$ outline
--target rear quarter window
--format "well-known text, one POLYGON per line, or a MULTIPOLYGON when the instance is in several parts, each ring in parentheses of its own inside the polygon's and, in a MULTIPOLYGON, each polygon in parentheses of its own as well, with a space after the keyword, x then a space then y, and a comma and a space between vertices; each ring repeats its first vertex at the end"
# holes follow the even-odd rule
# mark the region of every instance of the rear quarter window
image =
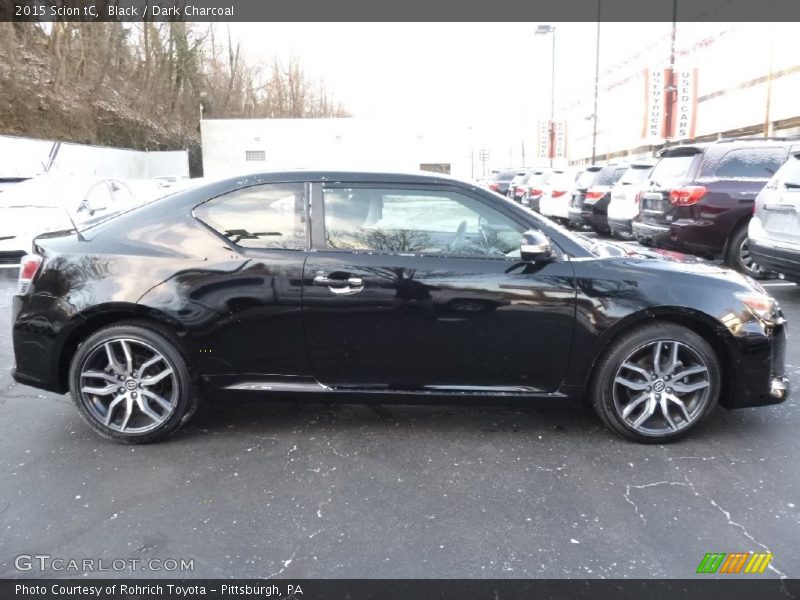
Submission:
POLYGON ((732 149, 726 153, 714 164, 704 162, 701 171, 701 177, 711 177, 719 179, 754 179, 767 180, 771 178, 785 161, 788 153, 787 149, 782 147, 756 147, 732 149))
POLYGON ((788 183, 796 185, 800 185, 800 155, 797 155, 790 158, 781 168, 778 176, 783 183, 788 183))
POLYGON ((668 187, 676 183, 681 183, 690 179, 692 168, 698 155, 689 155, 663 156, 656 164, 651 173, 650 178, 656 185, 668 187))

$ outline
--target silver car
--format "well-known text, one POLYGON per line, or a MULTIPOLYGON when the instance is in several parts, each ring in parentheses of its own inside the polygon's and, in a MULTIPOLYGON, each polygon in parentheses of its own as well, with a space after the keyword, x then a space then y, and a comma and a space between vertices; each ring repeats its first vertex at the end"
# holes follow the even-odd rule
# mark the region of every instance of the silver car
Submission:
POLYGON ((763 268, 785 274, 785 278, 800 283, 800 152, 795 151, 769 181, 756 198, 753 217, 749 224, 747 247, 753 260, 763 268))

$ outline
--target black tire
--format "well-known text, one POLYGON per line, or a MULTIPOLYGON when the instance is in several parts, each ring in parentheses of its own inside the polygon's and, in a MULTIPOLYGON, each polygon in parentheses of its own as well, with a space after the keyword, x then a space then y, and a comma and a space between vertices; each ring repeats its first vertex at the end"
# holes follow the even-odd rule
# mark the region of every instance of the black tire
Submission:
MULTIPOLYGON (((164 327, 146 321, 128 321, 99 329, 79 346, 72 359, 69 372, 70 393, 84 421, 101 436, 123 444, 143 444, 161 440, 172 434, 187 422, 197 409, 199 394, 199 386, 190 360, 177 336, 164 327), (130 415, 120 431, 106 424, 99 418, 103 408, 116 420, 120 409, 104 407, 103 400, 113 393, 116 401, 123 391, 146 405, 150 413, 164 419, 159 423, 136 407, 137 417, 144 421, 139 431, 125 431, 130 415), (142 382, 137 388, 125 387, 132 378, 130 374, 117 375, 111 368, 111 359, 107 358, 108 365, 98 377, 87 376, 85 372, 98 373, 101 367, 93 367, 107 351, 106 343, 110 343, 117 362, 122 363, 126 354, 132 354, 133 371, 142 382), (95 388, 99 385, 113 387, 116 383, 107 383, 106 379, 118 378, 120 387, 115 391, 97 395, 83 392, 81 382, 90 377, 89 384, 95 388), (156 367, 160 370, 159 375, 168 370, 168 375, 159 382, 145 386, 144 381, 155 377, 142 377, 156 367), (162 401, 168 395, 169 408, 145 399, 145 393, 157 390, 162 401), (154 366, 141 371, 149 349, 158 354, 162 360, 156 360, 154 366), (125 347, 120 355, 120 343, 125 347), (135 371, 138 359, 139 373, 135 371), (166 393, 161 392, 166 384, 166 393), (162 386, 158 389, 149 385, 162 386)), ((125 413, 129 412, 126 405, 138 406, 136 400, 125 398, 125 413)))
MULTIPOLYGON (((643 443, 664 443, 676 440, 686 435, 713 410, 718 401, 721 387, 721 371, 719 359, 709 344, 700 336, 687 328, 666 322, 655 322, 632 330, 615 340, 603 354, 595 367, 589 389, 593 407, 608 428, 628 439, 643 443), (680 359, 695 357, 706 366, 706 374, 690 375, 677 379, 666 376, 650 381, 643 375, 635 382, 637 386, 648 380, 648 388, 635 392, 647 397, 645 401, 639 401, 643 411, 632 412, 630 418, 642 416, 652 405, 656 407, 638 429, 624 418, 623 412, 633 401, 622 407, 620 395, 635 394, 617 382, 618 373, 624 379, 638 377, 633 371, 624 370, 623 363, 630 365, 628 361, 640 351, 645 358, 651 345, 654 351, 658 342, 663 342, 661 348, 670 353, 676 341, 680 359), (690 396, 678 398, 678 394, 666 385, 680 385, 686 388, 703 384, 707 378, 708 385, 692 392, 690 396), (689 407, 679 412, 677 403, 660 402, 661 394, 655 400, 657 387, 664 391, 664 396, 681 400, 681 405, 689 407), (657 432, 648 430, 644 425, 653 420, 663 422, 667 430, 657 432), (667 412, 674 411, 671 417, 664 418, 664 406, 668 406, 667 412), (677 429, 671 429, 675 416, 679 419, 677 429), (689 377, 698 377, 700 382, 685 382, 689 377), (683 414, 689 415, 690 419, 684 419, 683 414)), ((677 362, 681 371, 672 374, 679 374, 687 369, 682 362, 677 362)))
POLYGON ((748 225, 744 224, 734 231, 729 239, 726 254, 725 261, 727 265, 755 279, 766 279, 769 273, 762 267, 750 259, 746 244, 748 239, 748 225))

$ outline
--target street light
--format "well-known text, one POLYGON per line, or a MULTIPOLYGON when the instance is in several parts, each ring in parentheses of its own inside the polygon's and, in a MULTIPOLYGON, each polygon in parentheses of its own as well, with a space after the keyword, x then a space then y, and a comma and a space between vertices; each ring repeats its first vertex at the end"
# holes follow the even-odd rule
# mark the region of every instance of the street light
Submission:
POLYGON ((551 58, 552 62, 551 71, 551 104, 549 128, 548 135, 549 135, 550 157, 550 166, 553 166, 554 147, 555 137, 554 110, 555 78, 555 35, 556 27, 549 25, 539 25, 535 31, 535 35, 543 35, 552 34, 552 47, 551 58))

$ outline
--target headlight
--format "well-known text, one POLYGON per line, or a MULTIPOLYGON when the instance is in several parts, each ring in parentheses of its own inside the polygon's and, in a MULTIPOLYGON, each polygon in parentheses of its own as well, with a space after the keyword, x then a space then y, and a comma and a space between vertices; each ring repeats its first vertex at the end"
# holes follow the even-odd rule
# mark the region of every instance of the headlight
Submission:
POLYGON ((735 296, 742 301, 753 315, 760 320, 770 324, 775 323, 778 313, 778 305, 776 300, 767 294, 756 292, 736 292, 735 296))

